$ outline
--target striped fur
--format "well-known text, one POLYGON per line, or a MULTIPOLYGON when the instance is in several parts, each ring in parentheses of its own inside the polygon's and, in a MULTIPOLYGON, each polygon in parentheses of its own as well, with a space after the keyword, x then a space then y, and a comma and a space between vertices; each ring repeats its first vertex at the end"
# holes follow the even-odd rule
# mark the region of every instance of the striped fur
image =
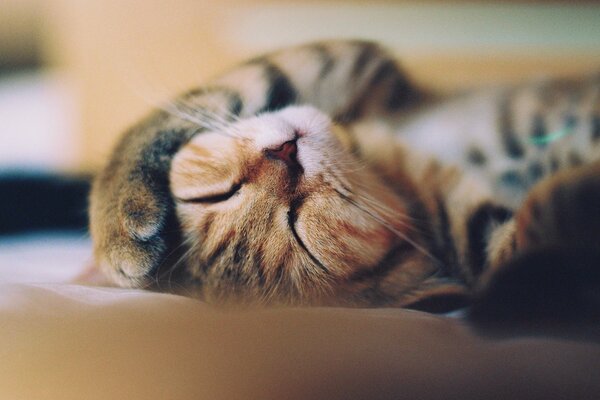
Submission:
POLYGON ((212 302, 243 302, 364 306, 394 306, 443 311, 466 305, 474 294, 493 281, 495 273, 518 254, 566 240, 563 225, 590 235, 600 232, 600 223, 595 218, 585 224, 576 208, 588 207, 600 192, 596 177, 599 142, 599 79, 559 80, 482 91, 453 98, 437 97, 412 85, 391 56, 371 42, 331 41, 287 49, 246 62, 196 90, 188 91, 126 132, 94 186, 89 209, 97 263, 118 285, 179 289, 212 302))

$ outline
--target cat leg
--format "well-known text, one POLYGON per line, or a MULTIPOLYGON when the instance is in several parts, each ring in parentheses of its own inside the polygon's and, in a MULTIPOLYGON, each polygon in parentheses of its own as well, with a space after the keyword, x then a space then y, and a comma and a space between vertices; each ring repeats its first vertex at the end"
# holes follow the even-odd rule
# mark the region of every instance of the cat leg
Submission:
POLYGON ((534 187, 517 216, 516 241, 519 249, 529 249, 558 244, 564 246, 600 248, 600 161, 591 164, 565 171, 556 175, 534 187))
POLYGON ((581 167, 561 172, 543 181, 534 187, 516 216, 513 226, 512 244, 513 258, 489 271, 481 281, 478 296, 471 312, 471 318, 482 325, 498 329, 503 326, 525 331, 550 330, 578 327, 586 331, 586 336, 600 337, 600 243, 600 161, 581 167))

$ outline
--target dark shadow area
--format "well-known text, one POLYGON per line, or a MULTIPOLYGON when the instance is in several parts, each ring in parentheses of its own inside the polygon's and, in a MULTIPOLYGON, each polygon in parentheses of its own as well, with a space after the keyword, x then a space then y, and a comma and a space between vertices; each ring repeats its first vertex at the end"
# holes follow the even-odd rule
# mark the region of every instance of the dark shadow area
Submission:
POLYGON ((501 269, 494 277, 489 284, 477 297, 468 314, 470 320, 477 331, 485 335, 495 337, 534 336, 541 335, 570 339, 600 342, 600 249, 585 247, 578 248, 568 247, 552 247, 521 255, 501 269))
POLYGON ((42 230, 54 229, 87 230, 88 218, 87 214, 88 196, 92 177, 86 176, 67 176, 48 174, 6 174, 0 176, 0 235, 42 230))

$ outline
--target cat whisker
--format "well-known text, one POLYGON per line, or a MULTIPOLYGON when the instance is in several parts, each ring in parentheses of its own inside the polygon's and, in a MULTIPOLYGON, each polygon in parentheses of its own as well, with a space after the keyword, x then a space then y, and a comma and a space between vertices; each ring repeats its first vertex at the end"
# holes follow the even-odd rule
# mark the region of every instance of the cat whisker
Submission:
POLYGON ((173 111, 173 114, 196 124, 206 129, 220 133, 225 134, 224 130, 228 125, 224 122, 217 118, 216 114, 212 113, 205 109, 200 108, 192 109, 188 106, 180 102, 172 102, 168 104, 169 109, 166 111, 173 111))
MULTIPOLYGON (((189 245, 187 240, 184 240, 163 257, 159 265, 156 269, 155 273, 152 277, 152 281, 148 283, 146 288, 150 288, 154 284, 160 290, 161 288, 162 276, 164 276, 164 271, 161 271, 168 259, 185 245, 189 245)), ((171 280, 172 274, 174 270, 182 260, 186 258, 189 253, 189 249, 184 252, 184 253, 174 264, 170 266, 168 273, 169 273, 167 281, 168 282, 171 280)))
POLYGON ((336 160, 336 167, 342 167, 344 174, 361 172, 369 168, 369 164, 365 162, 353 161, 346 161, 342 160, 343 154, 336 160))
MULTIPOLYGON (((371 206, 375 208, 375 209, 370 210, 376 213, 382 218, 394 219, 397 222, 404 228, 412 233, 424 236, 430 236, 428 233, 414 224, 419 222, 417 219, 409 215, 403 213, 399 213, 397 210, 393 210, 375 200, 358 195, 354 195, 363 201, 371 202, 371 206), (376 209, 378 208, 384 212, 383 217, 376 209)), ((369 209, 369 206, 365 207, 369 209)))
POLYGON ((222 115, 206 110, 206 106, 196 105, 189 101, 181 98, 164 104, 163 98, 171 97, 170 91, 163 85, 159 85, 155 82, 150 85, 149 81, 139 74, 138 69, 128 65, 127 68, 122 68, 117 75, 126 77, 122 79, 123 83, 138 97, 148 104, 169 114, 205 129, 213 130, 221 134, 226 134, 221 131, 227 128, 231 121, 238 121, 239 117, 227 110, 223 108, 221 103, 214 102, 222 115), (222 117, 226 117, 230 120, 228 122, 222 117))
MULTIPOLYGON (((182 262, 188 259, 190 254, 193 252, 194 248, 190 245, 188 245, 188 248, 171 267, 169 270, 169 273, 167 277, 167 283, 169 286, 169 290, 173 292, 173 274, 176 269, 180 264, 182 262)), ((189 291, 189 288, 184 285, 175 282, 179 287, 180 289, 184 289, 185 291, 189 291)), ((186 295, 190 293, 188 292, 186 295)))
POLYGON ((183 110, 190 115, 203 118, 206 122, 211 123, 214 128, 218 129, 222 129, 231 123, 228 121, 221 115, 213 111, 209 110, 208 105, 206 104, 197 105, 183 99, 177 99, 173 102, 179 109, 183 110))
POLYGON ((357 194, 353 193, 353 195, 363 201, 367 202, 371 206, 377 208, 381 212, 385 212, 384 216, 395 219, 399 218, 404 226, 407 224, 407 221, 414 222, 417 220, 408 214, 402 213, 397 210, 395 210, 376 200, 367 196, 361 194, 357 194))
MULTIPOLYGON (((156 83, 151 86, 145 79, 137 74, 133 75, 128 73, 128 79, 123 79, 124 82, 134 94, 148 104, 169 114, 203 128, 206 129, 213 129, 214 127, 213 121, 207 121, 200 119, 188 110, 183 109, 174 102, 164 103, 162 99, 167 96, 157 95, 156 83)), ((163 86, 162 91, 167 93, 167 91, 163 86)))
MULTIPOLYGON (((400 213, 397 209, 393 209, 374 198, 354 191, 347 187, 347 186, 340 183, 344 189, 352 195, 366 202, 382 211, 386 212, 386 216, 396 218, 400 218, 404 221, 418 222, 417 219, 409 215, 402 213, 400 213)), ((367 194, 370 189, 372 189, 360 182, 352 182, 351 186, 355 186, 364 189, 363 191, 367 194)), ((337 189, 334 189, 339 193, 341 192, 337 189)))
POLYGON ((239 135, 235 135, 237 129, 231 124, 240 121, 240 117, 229 110, 220 102, 216 102, 217 99, 204 99, 204 102, 209 101, 209 103, 200 105, 194 104, 193 102, 183 98, 176 99, 176 103, 187 110, 187 113, 194 115, 198 114, 202 117, 213 123, 213 128, 220 133, 226 130, 233 133, 234 136, 239 137, 239 135), (210 110, 209 107, 216 109, 217 111, 210 110))
POLYGON ((208 121, 200 119, 195 116, 183 111, 179 108, 173 103, 168 103, 157 107, 171 115, 193 124, 201 128, 211 130, 215 129, 215 126, 208 121))
POLYGON ((383 226, 391 232, 414 247, 416 249, 429 258, 437 264, 441 264, 441 261, 439 260, 425 248, 397 229, 390 224, 376 212, 367 208, 363 207, 361 204, 339 192, 340 196, 366 214, 374 219, 383 226))

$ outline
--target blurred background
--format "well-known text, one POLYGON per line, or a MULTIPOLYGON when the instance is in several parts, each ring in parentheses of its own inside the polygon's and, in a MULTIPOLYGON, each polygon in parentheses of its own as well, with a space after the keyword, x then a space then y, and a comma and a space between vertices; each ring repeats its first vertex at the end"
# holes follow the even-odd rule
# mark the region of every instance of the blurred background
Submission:
POLYGON ((185 0, 1 0, 0 8, 0 170, 37 170, 89 172, 101 165, 119 134, 156 103, 186 88, 197 85, 241 59, 280 47, 314 39, 343 37, 375 39, 383 42, 395 51, 409 73, 422 83, 443 90, 502 81, 514 81, 541 74, 571 74, 600 67, 600 3, 590 1, 405 1, 185 0))
POLYGON ((591 71, 600 67, 600 3, 589 1, 442 1, 244 0, 0 0, 0 282, 63 281, 76 275, 91 258, 91 247, 86 228, 87 193, 91 174, 101 166, 120 133, 159 102, 202 82, 242 59, 280 47, 323 38, 363 38, 381 41, 396 53, 409 74, 422 84, 444 91, 487 84, 523 80, 541 74, 560 75, 591 71))
POLYGON ((85 231, 89 177, 101 166, 121 132, 159 103, 182 91, 201 84, 212 76, 243 59, 285 46, 326 38, 362 38, 380 41, 395 52, 408 73, 421 84, 443 91, 530 78, 534 76, 575 74, 600 68, 600 3, 590 1, 402 1, 196 0, 0 0, 0 234, 37 228, 77 227, 85 231))

